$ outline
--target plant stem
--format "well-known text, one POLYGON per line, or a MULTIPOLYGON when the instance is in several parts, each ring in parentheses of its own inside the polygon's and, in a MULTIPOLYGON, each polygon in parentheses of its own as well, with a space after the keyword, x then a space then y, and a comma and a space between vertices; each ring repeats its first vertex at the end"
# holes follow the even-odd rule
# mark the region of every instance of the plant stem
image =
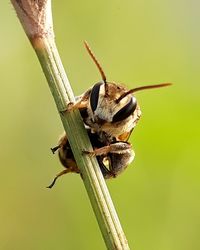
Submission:
MULTIPOLYGON (((81 117, 78 110, 63 113, 62 111, 67 109, 67 104, 70 102, 74 102, 74 96, 62 64, 54 39, 53 30, 51 26, 51 35, 45 33, 41 35, 32 35, 32 30, 30 33, 20 12, 25 13, 27 18, 28 11, 25 12, 23 8, 23 1, 27 6, 27 2, 31 4, 31 8, 39 2, 40 3, 44 1, 24 0, 18 1, 11 0, 16 10, 19 18, 28 36, 37 55, 46 78, 53 96, 65 130, 76 161, 82 175, 82 178, 92 206, 104 239, 107 249, 114 250, 128 250, 129 248, 128 244, 120 223, 111 198, 103 177, 95 157, 91 157, 87 154, 83 154, 83 150, 92 151, 92 147, 81 117)), ((50 0, 46 0, 45 3, 48 7, 45 11, 49 11, 50 0)), ((40 9, 36 8, 35 11, 41 11, 41 5, 40 9)), ((48 13, 45 17, 52 16, 48 13)), ((34 18, 38 16, 35 14, 34 18)))
MULTIPOLYGON (((128 249, 126 240, 120 224, 105 182, 95 157, 90 158, 90 157, 82 153, 83 150, 92 151, 92 149, 81 118, 78 111, 70 112, 71 113, 66 112, 66 116, 61 114, 61 119, 69 140, 74 156, 83 176, 83 180, 91 202, 108 249, 128 249)), ((32 43, 40 62, 57 106, 58 110, 60 113, 67 108, 67 103, 74 100, 70 85, 65 84, 68 81, 60 60, 54 41, 51 39, 35 39, 32 43)))

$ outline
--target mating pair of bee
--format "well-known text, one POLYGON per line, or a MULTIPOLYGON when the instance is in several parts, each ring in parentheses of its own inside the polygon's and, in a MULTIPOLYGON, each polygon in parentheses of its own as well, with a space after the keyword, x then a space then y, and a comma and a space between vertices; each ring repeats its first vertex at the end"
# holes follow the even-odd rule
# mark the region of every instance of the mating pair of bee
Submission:
MULTIPOLYGON (((106 179, 112 178, 117 176, 124 171, 129 164, 133 161, 135 155, 131 145, 128 141, 130 135, 141 116, 141 111, 136 99, 133 95, 135 92, 146 89, 164 87, 170 85, 170 83, 165 83, 139 87, 128 90, 124 87, 115 83, 107 81, 104 71, 86 42, 84 42, 86 49, 96 65, 101 75, 102 79, 101 81, 97 83, 80 96, 76 98, 76 102, 68 106, 68 112, 72 109, 79 109, 80 112, 93 147, 93 152, 84 152, 96 156, 101 170, 104 177, 106 179)), ((58 178, 63 175, 70 172, 80 173, 79 169, 76 163, 68 140, 65 133, 60 139, 58 144, 59 145, 51 149, 53 153, 58 150, 59 159, 65 169, 56 176, 51 184, 47 188, 52 188, 58 178)))

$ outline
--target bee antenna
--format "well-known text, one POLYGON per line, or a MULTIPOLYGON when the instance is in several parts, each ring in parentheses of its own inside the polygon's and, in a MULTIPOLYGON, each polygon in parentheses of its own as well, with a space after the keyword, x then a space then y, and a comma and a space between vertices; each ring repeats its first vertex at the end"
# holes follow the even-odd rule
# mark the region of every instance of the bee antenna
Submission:
POLYGON ((103 81, 106 83, 106 77, 104 72, 100 64, 94 54, 89 46, 89 44, 85 41, 84 40, 84 44, 89 54, 93 60, 99 71, 101 75, 103 81))
POLYGON ((138 87, 137 87, 126 92, 121 95, 117 100, 117 102, 121 101, 124 97, 128 95, 136 92, 139 91, 146 89, 150 89, 164 87, 172 85, 172 83, 162 83, 160 84, 153 85, 149 85, 138 87))

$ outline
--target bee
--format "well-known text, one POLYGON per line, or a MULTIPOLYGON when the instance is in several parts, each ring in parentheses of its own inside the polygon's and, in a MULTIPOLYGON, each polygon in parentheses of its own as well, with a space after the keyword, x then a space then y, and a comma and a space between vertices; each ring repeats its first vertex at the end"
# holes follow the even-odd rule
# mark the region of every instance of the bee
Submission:
MULTIPOLYGON (((94 150, 95 155, 99 164, 101 171, 105 179, 113 178, 117 176, 126 169, 127 166, 131 163, 134 158, 134 153, 129 142, 124 143, 123 141, 123 146, 121 146, 121 142, 117 141, 113 139, 113 143, 107 146, 107 141, 102 142, 97 134, 92 132, 90 128, 86 127, 87 132, 94 150)), ((52 182, 47 188, 52 188, 59 177, 70 172, 80 174, 80 171, 77 165, 75 160, 68 140, 66 134, 63 134, 60 139, 57 146, 51 149, 54 154, 58 149, 58 154, 61 164, 66 168, 55 176, 52 182)))
POLYGON ((141 116, 141 110, 136 98, 133 94, 135 92, 147 89, 158 88, 168 86, 172 83, 163 83, 154 85, 150 85, 138 87, 128 90, 123 86, 119 84, 112 82, 108 82, 105 74, 100 64, 91 50, 87 42, 84 42, 86 48, 88 52, 98 69, 101 75, 102 80, 93 85, 93 86, 80 96, 77 99, 75 103, 71 103, 68 107, 68 111, 77 108, 80 110, 84 123, 90 128, 92 132, 97 134, 100 140, 104 142, 107 141, 108 144, 114 140, 126 143, 133 130, 141 116))
MULTIPOLYGON (((90 154, 96 156, 105 179, 115 177, 125 170, 128 165, 133 161, 135 155, 132 149, 132 147, 128 140, 133 130, 141 116, 141 112, 140 107, 133 93, 143 90, 148 89, 163 87, 171 85, 170 83, 162 83, 160 84, 137 87, 129 90, 122 85, 112 82, 108 82, 105 74, 101 66, 88 44, 84 42, 86 49, 100 72, 102 80, 93 85, 93 86, 80 96, 76 98, 76 103, 69 103, 67 110, 63 112, 69 112, 74 109, 79 109, 93 147, 93 152, 84 151, 84 153, 90 154)), ((53 153, 58 149, 59 158, 62 164, 66 169, 59 173, 55 178, 49 188, 53 186, 58 177, 69 172, 80 173, 68 141, 65 134, 60 140, 58 146, 52 149, 53 153)))

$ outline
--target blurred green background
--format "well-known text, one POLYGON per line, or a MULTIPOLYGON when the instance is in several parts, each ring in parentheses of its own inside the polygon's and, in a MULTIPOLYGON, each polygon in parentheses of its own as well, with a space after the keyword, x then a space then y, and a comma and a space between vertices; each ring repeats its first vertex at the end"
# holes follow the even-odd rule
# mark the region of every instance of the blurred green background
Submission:
MULTIPOLYGON (((131 138, 136 155, 135 160, 120 178, 107 182, 131 249, 144 250, 179 250, 200 249, 199 233, 200 229, 200 171, 199 167, 200 87, 200 48, 199 15, 200 2, 192 0, 188 1, 173 0, 165 1, 118 1, 89 1, 64 1, 60 3, 53 1, 53 13, 57 44, 67 73, 76 95, 81 93, 101 78, 83 46, 83 39, 87 40, 103 66, 109 80, 124 83, 130 88, 146 84, 165 82, 173 82, 174 86, 163 89, 151 90, 138 93, 137 98, 144 113, 131 138)), ((101 236, 84 187, 78 175, 69 174, 58 181, 54 189, 49 190, 45 188, 51 181, 55 174, 62 169, 56 156, 52 155, 49 148, 57 144, 57 139, 63 129, 47 84, 36 57, 9 1, 2 1, 0 5, 0 79, 1 83, 0 100, 1 113, 0 134, 0 167, 1 172, 0 191, 0 250, 28 250, 105 249, 104 243, 101 236)))

